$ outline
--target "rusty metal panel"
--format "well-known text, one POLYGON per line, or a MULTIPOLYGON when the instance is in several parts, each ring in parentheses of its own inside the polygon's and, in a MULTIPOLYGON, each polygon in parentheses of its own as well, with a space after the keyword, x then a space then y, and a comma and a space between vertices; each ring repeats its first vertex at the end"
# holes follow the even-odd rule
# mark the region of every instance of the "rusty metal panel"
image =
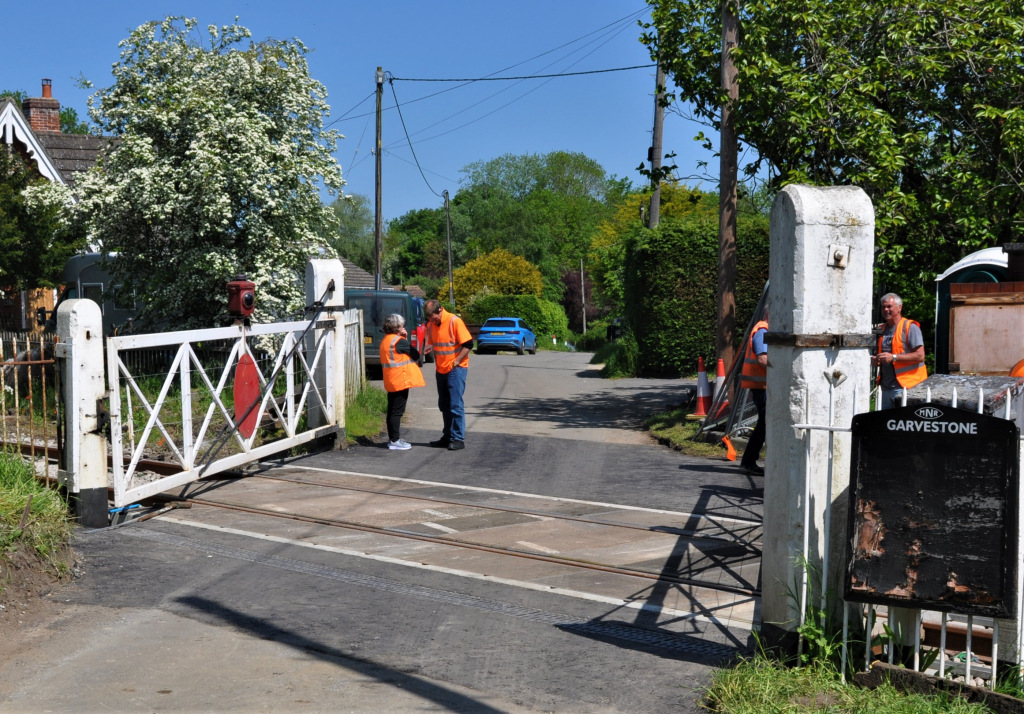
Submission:
POLYGON ((852 422, 853 442, 849 495, 847 561, 844 598, 851 601, 989 616, 1014 617, 1016 599, 1018 452, 1019 430, 1012 421, 931 403, 856 415, 852 422))

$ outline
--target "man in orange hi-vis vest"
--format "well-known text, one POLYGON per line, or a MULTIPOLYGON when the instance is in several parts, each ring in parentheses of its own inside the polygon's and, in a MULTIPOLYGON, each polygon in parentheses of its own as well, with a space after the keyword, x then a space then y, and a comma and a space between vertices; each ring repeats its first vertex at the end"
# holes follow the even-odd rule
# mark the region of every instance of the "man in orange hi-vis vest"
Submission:
POLYGON ((766 382, 768 358, 765 339, 769 326, 767 320, 767 311, 765 311, 764 318, 755 324, 745 349, 744 359, 741 372, 741 388, 748 389, 757 413, 757 421, 743 454, 740 464, 750 475, 764 475, 764 468, 757 464, 765 439, 766 382))
POLYGON ((896 406, 904 391, 924 381, 928 376, 924 362, 925 352, 921 330, 918 322, 902 317, 902 299, 896 293, 888 293, 881 298, 882 316, 885 322, 883 334, 879 338, 876 353, 871 358, 871 365, 878 367, 878 382, 881 387, 881 409, 887 409, 896 406))
POLYGON ((434 355, 436 381, 438 393, 438 405, 443 417, 443 433, 441 439, 430 442, 430 446, 455 451, 465 448, 465 419, 464 396, 468 372, 469 356, 473 346, 472 336, 461 318, 446 311, 437 300, 428 300, 423 307, 427 323, 426 340, 434 355))

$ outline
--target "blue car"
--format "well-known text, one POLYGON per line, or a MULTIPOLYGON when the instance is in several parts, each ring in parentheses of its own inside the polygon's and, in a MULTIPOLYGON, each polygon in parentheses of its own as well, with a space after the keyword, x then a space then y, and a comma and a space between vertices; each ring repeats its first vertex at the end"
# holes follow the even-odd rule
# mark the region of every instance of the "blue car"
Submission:
POLYGON ((482 354, 488 352, 495 353, 500 350, 514 350, 522 356, 525 352, 536 354, 537 348, 536 336, 528 325, 522 319, 513 317, 494 317, 487 320, 480 328, 477 341, 477 353, 482 354))

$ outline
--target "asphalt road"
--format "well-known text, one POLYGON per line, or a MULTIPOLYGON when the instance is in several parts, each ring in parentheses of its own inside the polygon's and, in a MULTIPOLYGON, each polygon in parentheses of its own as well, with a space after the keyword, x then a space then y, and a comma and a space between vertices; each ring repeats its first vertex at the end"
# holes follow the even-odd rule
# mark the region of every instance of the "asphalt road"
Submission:
MULTIPOLYGON (((493 566, 476 554, 448 553, 441 568, 428 546, 372 535, 344 535, 310 522, 281 525, 255 515, 211 513, 198 508, 112 529, 79 534, 77 545, 86 572, 51 605, 50 616, 0 647, 0 711, 284 711, 635 712, 692 711, 714 665, 747 646, 748 627, 723 622, 689 590, 668 591, 661 583, 621 597, 621 577, 514 572, 495 558, 497 572, 468 577, 493 566), (646 605, 672 596, 675 609, 653 610, 646 605)), ((441 432, 431 366, 426 367, 427 388, 413 391, 403 434, 415 447, 405 452, 388 451, 385 441, 275 464, 268 473, 354 474, 432 490, 490 492, 576 504, 613 504, 660 516, 666 528, 685 528, 688 521, 759 518, 761 487, 727 462, 689 459, 654 443, 637 428, 646 415, 683 400, 686 387, 676 380, 600 380, 583 354, 541 352, 536 355, 472 356, 467 394, 467 449, 455 453, 424 446, 441 432)), ((256 499, 271 511, 296 508, 264 482, 242 479, 199 486, 193 492, 256 499)), ((367 510, 386 521, 392 508, 358 495, 347 495, 345 511, 367 510)))

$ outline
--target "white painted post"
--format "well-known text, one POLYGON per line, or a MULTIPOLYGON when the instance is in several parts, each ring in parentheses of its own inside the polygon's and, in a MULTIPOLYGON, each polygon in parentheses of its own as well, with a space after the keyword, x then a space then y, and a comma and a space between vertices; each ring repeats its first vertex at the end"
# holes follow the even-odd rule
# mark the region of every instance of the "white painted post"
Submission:
MULTIPOLYGON (((310 403, 307 421, 310 429, 332 423, 337 425, 340 433, 335 442, 335 449, 344 446, 345 406, 344 331, 339 314, 344 308, 344 265, 338 259, 314 259, 307 263, 305 274, 306 304, 311 307, 317 301, 323 301, 324 309, 319 319, 333 319, 335 323, 334 334, 327 348, 327 359, 318 366, 314 374, 316 388, 322 396, 331 413, 324 414, 317 404, 310 403), (334 284, 334 291, 327 291, 332 280, 334 284)), ((307 355, 313 355, 316 343, 322 336, 322 331, 312 330, 307 338, 307 355)), ((312 318, 318 308, 307 308, 307 318, 312 318)))
POLYGON ((857 336, 865 344, 871 329, 874 212, 865 191, 854 187, 815 187, 791 185, 779 192, 771 213, 770 281, 766 432, 767 442, 762 573, 762 634, 769 646, 795 652, 800 618, 799 585, 806 571, 800 561, 806 535, 814 592, 808 603, 817 608, 821 585, 838 590, 842 571, 851 437, 848 433, 835 433, 831 493, 827 492, 829 465, 829 433, 793 429, 796 423, 827 425, 830 417, 829 391, 835 394, 833 421, 838 426, 848 426, 853 415, 868 408, 869 347, 800 346, 809 342, 804 336, 836 335, 857 336), (831 538, 824 533, 825 509, 831 509, 831 538), (804 508, 811 508, 809 532, 804 533, 804 508), (822 564, 827 560, 829 573, 821 573, 822 564))
POLYGON ((66 446, 64 456, 63 479, 80 523, 86 527, 97 528, 109 526, 107 450, 107 440, 100 431, 98 409, 106 395, 104 372, 104 353, 101 310, 98 304, 89 299, 74 299, 63 302, 57 312, 57 331, 60 338, 55 354, 61 360, 65 421, 66 446))

